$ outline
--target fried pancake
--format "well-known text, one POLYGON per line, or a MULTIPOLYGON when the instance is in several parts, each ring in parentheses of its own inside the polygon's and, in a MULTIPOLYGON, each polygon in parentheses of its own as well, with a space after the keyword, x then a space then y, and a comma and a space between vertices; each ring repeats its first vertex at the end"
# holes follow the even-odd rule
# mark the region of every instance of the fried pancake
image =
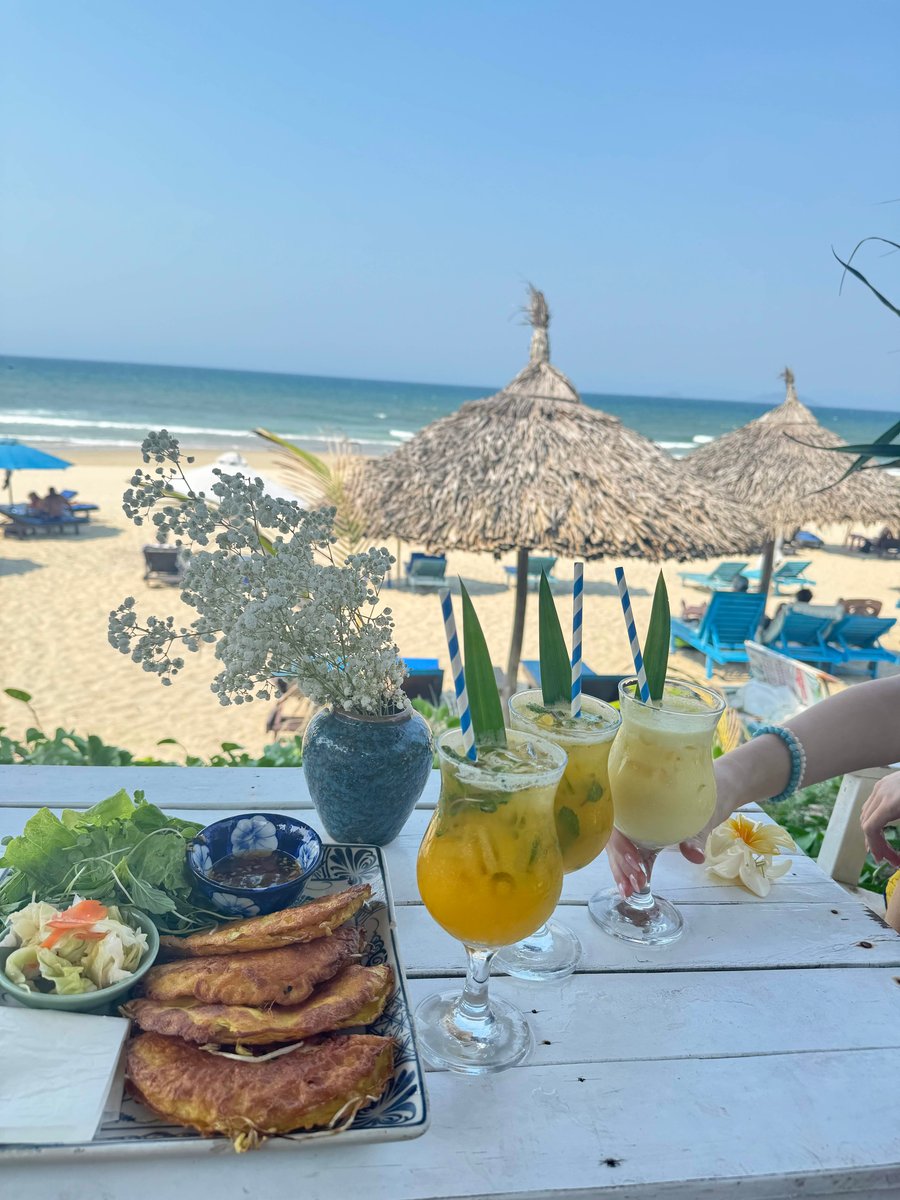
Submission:
POLYGON ((216 956, 272 949, 296 943, 309 942, 328 935, 349 920, 372 894, 369 884, 360 884, 296 907, 290 907, 270 914, 222 924, 208 931, 192 934, 185 937, 167 936, 160 937, 160 951, 166 958, 216 956))
POLYGON ((178 1039, 145 1032, 129 1043, 126 1062, 129 1087, 135 1096, 164 1119, 195 1128, 204 1135, 221 1133, 233 1139, 237 1150, 250 1148, 264 1135, 317 1127, 350 1118, 356 1110, 382 1093, 393 1071, 393 1039, 369 1035, 336 1035, 269 1060, 241 1062, 208 1053, 178 1039))
POLYGON ((270 950, 255 951, 229 956, 187 959, 152 967, 142 981, 143 994, 152 1000, 167 1001, 191 997, 208 1004, 261 1006, 273 1004, 287 1006, 302 1003, 312 992, 314 987, 335 975, 361 948, 361 933, 354 925, 339 928, 332 936, 270 950))
POLYGON ((343 968, 336 976, 316 989, 312 996, 299 1005, 264 1009, 254 1007, 204 1004, 192 999, 168 1002, 145 999, 132 1000, 120 1009, 123 1014, 132 1018, 143 1030, 181 1038, 189 1042, 250 1045, 264 1045, 293 1042, 338 1029, 369 1024, 380 1015, 393 988, 393 972, 386 966, 365 967, 353 964, 343 968))

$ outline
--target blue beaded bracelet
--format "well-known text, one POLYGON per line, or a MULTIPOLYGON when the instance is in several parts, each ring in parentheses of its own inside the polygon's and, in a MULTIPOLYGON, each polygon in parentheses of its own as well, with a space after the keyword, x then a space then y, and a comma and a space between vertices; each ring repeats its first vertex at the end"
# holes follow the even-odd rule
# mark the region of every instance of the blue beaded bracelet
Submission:
POLYGON ((779 802, 788 798, 796 792, 800 785, 805 774, 807 762, 806 753, 799 739, 794 732, 787 728, 780 726, 767 724, 756 729, 753 734, 753 738, 768 734, 779 737, 784 743, 789 752, 791 761, 791 770, 787 784, 783 791, 777 795, 770 798, 770 802, 779 802))

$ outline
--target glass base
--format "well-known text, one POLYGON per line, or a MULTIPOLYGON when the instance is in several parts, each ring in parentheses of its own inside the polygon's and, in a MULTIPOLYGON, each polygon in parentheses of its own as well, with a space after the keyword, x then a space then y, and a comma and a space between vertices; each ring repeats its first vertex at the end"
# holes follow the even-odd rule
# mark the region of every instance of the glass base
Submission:
POLYGON ((670 902, 652 895, 649 904, 637 906, 624 899, 616 889, 594 895, 588 905, 591 917, 606 933, 631 943, 647 946, 666 945, 680 937, 684 929, 684 920, 677 908, 670 902))
POLYGON ((501 949, 494 957, 494 964, 511 976, 530 981, 540 981, 562 979, 574 971, 581 956, 582 950, 579 940, 571 930, 555 920, 550 920, 532 935, 516 944, 501 949))
POLYGON ((529 1056, 533 1047, 533 1037, 525 1017, 514 1005, 492 996, 489 1001, 490 1018, 485 1029, 479 1021, 477 1028, 459 1013, 460 991, 430 995, 418 1005, 415 1012, 418 1047, 423 1058, 431 1066, 471 1075, 479 1075, 502 1070, 516 1065, 529 1056))

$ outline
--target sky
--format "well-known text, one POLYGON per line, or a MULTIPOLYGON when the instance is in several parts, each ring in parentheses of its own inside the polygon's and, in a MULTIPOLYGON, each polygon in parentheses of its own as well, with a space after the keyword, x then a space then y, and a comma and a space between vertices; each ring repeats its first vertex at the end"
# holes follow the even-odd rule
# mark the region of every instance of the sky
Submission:
MULTIPOLYGON (((517 313, 529 279, 545 291, 551 308, 553 359, 583 391, 751 399, 780 396, 779 370, 790 363, 803 396, 816 402, 894 408, 900 371, 900 323, 852 278, 844 286, 831 247, 844 256, 867 234, 900 237, 900 77, 896 67, 900 6, 893 0, 646 1, 630 5, 604 0, 381 1, 219 0, 0 0, 0 351, 9 354, 250 369, 499 386, 524 364, 528 342, 517 313)), ((864 248, 859 262, 889 295, 900 295, 898 261, 864 248)))

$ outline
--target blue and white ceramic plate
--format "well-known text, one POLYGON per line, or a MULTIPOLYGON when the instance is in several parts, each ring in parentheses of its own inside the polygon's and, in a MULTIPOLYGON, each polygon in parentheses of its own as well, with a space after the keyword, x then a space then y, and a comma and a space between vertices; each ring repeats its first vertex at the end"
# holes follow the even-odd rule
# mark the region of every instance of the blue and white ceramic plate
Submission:
MULTIPOLYGON (((382 851, 373 845, 325 844, 319 866, 305 881, 304 898, 318 898, 360 883, 371 884, 372 897, 355 918, 365 934, 367 945, 362 961, 367 965, 389 964, 394 973, 395 989, 379 1019, 367 1027, 370 1033, 393 1037, 396 1045, 393 1077, 380 1099, 361 1110, 348 1128, 337 1134, 330 1130, 302 1132, 273 1138, 263 1144, 262 1152, 271 1152, 313 1139, 338 1136, 342 1142, 410 1139, 425 1133, 430 1119, 422 1065, 416 1049, 414 1025, 396 940, 394 911, 382 851)), ((73 1153, 95 1155, 111 1152, 139 1155, 179 1151, 201 1153, 223 1148, 224 1137, 203 1138, 190 1129, 169 1124, 126 1095, 116 1120, 104 1122, 93 1141, 76 1146, 0 1146, 0 1162, 52 1157, 69 1158, 73 1153)))

